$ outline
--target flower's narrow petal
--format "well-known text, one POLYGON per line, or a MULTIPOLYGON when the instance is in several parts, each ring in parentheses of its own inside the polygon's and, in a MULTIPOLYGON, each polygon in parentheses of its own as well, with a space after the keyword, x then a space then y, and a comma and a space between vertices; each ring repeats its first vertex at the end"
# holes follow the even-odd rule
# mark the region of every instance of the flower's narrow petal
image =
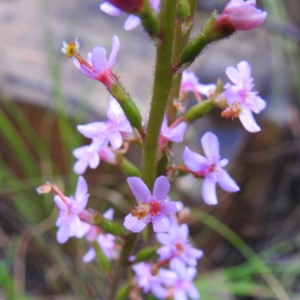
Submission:
POLYGON ((81 238, 85 236, 90 230, 91 226, 90 224, 80 221, 80 226, 79 228, 74 235, 75 235, 76 238, 81 238))
POLYGON ((239 118, 241 122, 247 131, 252 132, 257 132, 261 130, 261 129, 257 124, 253 116, 252 111, 245 107, 244 106, 239 116, 239 118))
POLYGON ((109 59, 107 63, 107 67, 111 69, 115 64, 117 57, 120 46, 119 38, 115 35, 113 36, 112 47, 109 59))
POLYGON ((159 8, 160 2, 162 0, 150 0, 150 2, 154 10, 157 12, 159 8))
POLYGON ((104 122, 93 122, 95 123, 91 123, 83 125, 78 125, 77 127, 78 131, 86 137, 89 138, 93 138, 98 135, 105 131, 107 128, 107 124, 104 122))
POLYGON ((75 158, 79 159, 85 156, 88 146, 84 145, 86 146, 82 146, 77 148, 72 151, 72 153, 75 158))
POLYGON ((154 217, 153 224, 153 228, 154 232, 159 233, 166 232, 168 231, 170 227, 170 223, 168 218, 165 216, 159 216, 155 218, 154 217))
POLYGON ((56 238, 57 238, 58 243, 62 244, 66 242, 69 239, 70 231, 69 225, 63 225, 61 226, 60 226, 57 232, 56 238))
POLYGON ((188 300, 188 299, 184 290, 182 289, 176 289, 175 293, 174 294, 174 300, 188 300))
POLYGON ((80 201, 77 201, 76 206, 77 207, 73 209, 74 213, 77 214, 81 213, 86 207, 87 205, 89 195, 87 194, 85 198, 80 199, 80 201))
POLYGON ((155 296, 160 299, 166 299, 166 297, 167 297, 169 293, 167 289, 163 288, 160 284, 156 283, 153 283, 151 286, 151 291, 153 294, 155 296))
POLYGON ((111 208, 109 209, 104 213, 103 214, 104 217, 110 220, 114 219, 113 218, 114 213, 114 209, 111 208))
POLYGON ((216 85, 214 84, 197 84, 197 90, 199 93, 208 97, 213 93, 214 93, 215 89, 216 89, 216 85))
POLYGON ((176 214, 177 210, 177 208, 176 203, 175 203, 172 201, 169 201, 165 202, 162 206, 162 213, 163 213, 168 216, 174 216, 176 214))
POLYGON ((76 216, 72 219, 74 220, 70 223, 70 235, 75 235, 75 237, 80 230, 81 224, 81 222, 78 216, 76 216))
POLYGON ((193 258, 198 259, 202 257, 204 253, 203 251, 195 248, 191 248, 189 251, 189 253, 193 258))
POLYGON ((227 159, 223 159, 221 160, 220 160, 218 165, 221 167, 222 167, 226 166, 229 162, 229 160, 227 159))
POLYGON ((124 222, 123 224, 125 228, 131 231, 136 233, 141 231, 146 227, 147 223, 146 223, 141 220, 139 220, 135 217, 134 217, 130 214, 128 214, 125 218, 124 222))
POLYGON ((189 230, 187 225, 186 224, 182 224, 179 228, 179 234, 182 239, 185 240, 188 238, 189 230))
POLYGON ((106 68, 107 64, 106 55, 106 49, 102 47, 98 46, 97 46, 93 48, 92 53, 92 62, 95 72, 99 74, 103 74, 102 73, 106 68))
POLYGON ((170 263, 170 267, 172 270, 176 272, 176 273, 180 279, 186 279, 188 278, 187 269, 185 263, 180 259, 176 257, 172 259, 171 259, 170 263))
POLYGON ((88 192, 87 184, 85 180, 82 176, 79 176, 76 188, 76 191, 74 197, 77 202, 83 200, 81 199, 85 199, 87 196, 87 190, 88 192))
POLYGON ((219 169, 217 173, 217 181, 221 188, 228 192, 236 192, 240 190, 240 189, 236 183, 229 175, 225 170, 221 169, 219 169))
POLYGON ((133 29, 140 25, 141 21, 140 18, 134 15, 129 15, 129 16, 125 22, 124 27, 125 30, 128 31, 133 29))
POLYGON ((156 237, 159 242, 164 245, 169 243, 170 241, 170 235, 166 233, 159 233, 155 235, 157 236, 156 237))
POLYGON ((137 200, 144 202, 149 202, 151 195, 151 194, 148 188, 141 178, 137 177, 129 177, 127 180, 128 183, 133 193, 137 200))
POLYGON ((198 291, 192 282, 188 285, 188 288, 186 290, 187 293, 190 298, 194 300, 200 299, 200 295, 198 291))
POLYGON ((251 110, 255 113, 259 113, 260 111, 264 110, 266 106, 266 102, 260 97, 253 93, 254 94, 246 98, 245 105, 251 110))
POLYGON ((242 79, 241 80, 241 76, 240 74, 236 68, 229 66, 231 67, 227 67, 225 71, 227 76, 228 76, 228 77, 234 84, 238 85, 240 84, 242 79))
POLYGON ((187 123, 183 122, 182 122, 173 128, 171 128, 165 132, 164 136, 169 139, 169 140, 173 142, 177 142, 178 143, 183 141, 185 135, 188 128, 188 127, 187 123))
POLYGON ((93 138, 92 142, 88 147, 88 152, 93 153, 97 153, 107 146, 109 141, 108 138, 107 133, 103 133, 103 134, 96 136, 98 137, 93 138))
POLYGON ((116 123, 116 124, 120 122, 120 119, 123 120, 126 118, 122 109, 120 105, 114 97, 110 96, 108 106, 107 113, 107 117, 111 122, 116 123))
POLYGON ((203 182, 202 187, 202 195, 203 199, 207 204, 211 205, 215 205, 218 203, 216 193, 216 183, 212 178, 208 177, 206 177, 203 182))
POLYGON ((240 74, 243 81, 252 81, 251 74, 251 68, 248 62, 246 61, 242 61, 238 63, 237 68, 240 74))
POLYGON ((92 248, 91 247, 85 255, 84 255, 82 259, 84 263, 86 263, 90 262, 95 259, 96 255, 96 253, 94 249, 92 248))
POLYGON ((158 249, 156 252, 160 257, 160 261, 161 260, 169 259, 172 255, 172 251, 170 246, 169 245, 165 245, 167 246, 164 246, 158 249))
POLYGON ((55 203, 59 210, 63 210, 64 211, 68 210, 68 207, 66 203, 57 195, 55 195, 54 198, 53 197, 55 203))
POLYGON ((219 143, 218 139, 216 135, 210 132, 207 132, 201 139, 201 143, 205 154, 208 159, 212 162, 217 162, 220 160, 219 149, 219 143))
POLYGON ((183 155, 183 159, 185 164, 188 168, 190 170, 194 172, 197 172, 201 170, 204 164, 205 165, 207 161, 207 160, 205 157, 197 153, 192 151, 186 146, 183 155))
POLYGON ((79 175, 83 174, 86 170, 89 164, 89 163, 88 159, 84 158, 82 159, 80 159, 76 162, 75 163, 73 167, 73 171, 78 175, 79 175))
POLYGON ((95 154, 91 154, 89 161, 89 167, 93 169, 97 168, 100 163, 100 157, 98 153, 93 153, 95 154))
POLYGON ((123 12, 123 11, 114 6, 108 2, 105 2, 100 5, 100 10, 104 12, 109 15, 114 16, 120 16, 123 12))
POLYGON ((108 137, 111 145, 113 149, 118 149, 122 146, 123 140, 121 133, 118 131, 114 130, 110 132, 108 137))
POLYGON ((170 184, 168 180, 165 176, 161 176, 157 178, 154 184, 153 193, 154 197, 158 200, 164 200, 167 198, 170 187, 170 184))

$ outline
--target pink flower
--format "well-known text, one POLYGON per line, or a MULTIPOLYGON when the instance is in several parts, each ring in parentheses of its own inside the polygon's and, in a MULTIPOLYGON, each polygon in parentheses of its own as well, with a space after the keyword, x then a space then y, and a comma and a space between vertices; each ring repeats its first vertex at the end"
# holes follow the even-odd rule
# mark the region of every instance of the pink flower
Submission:
POLYGON ((219 27, 232 26, 234 30, 249 30, 257 27, 262 24, 266 17, 267 13, 255 8, 256 2, 255 0, 250 0, 246 1, 242 0, 231 0, 227 5, 222 13, 221 13, 216 22, 215 27, 219 27))
POLYGON ((159 274, 160 276, 160 281, 167 286, 171 287, 170 288, 167 295, 166 299, 182 300, 186 300, 191 299, 195 300, 200 299, 200 296, 198 291, 192 281, 196 275, 198 271, 194 268, 188 268, 187 271, 187 277, 183 278, 182 278, 176 273, 166 270, 161 270, 159 274))
POLYGON ((266 107, 266 103, 261 97, 257 96, 257 92, 252 91, 253 85, 254 87, 253 80, 251 76, 251 70, 250 65, 245 61, 241 61, 237 66, 237 70, 233 67, 228 67, 226 70, 226 74, 235 85, 231 85, 227 83, 224 88, 225 88, 224 96, 225 96, 227 103, 229 107, 224 110, 221 115, 224 117, 239 117, 240 120, 245 128, 250 132, 255 132, 260 131, 260 128, 257 124, 253 117, 252 112, 257 113, 261 112, 266 107))
POLYGON ((201 143, 206 157, 203 156, 195 152, 192 152, 187 146, 184 151, 183 158, 184 162, 189 170, 195 175, 201 177, 205 177, 202 186, 202 197, 206 203, 212 205, 217 204, 216 189, 216 182, 220 185, 222 189, 226 190, 228 192, 234 192, 239 191, 239 188, 235 182, 222 167, 228 164, 228 159, 220 159, 219 150, 219 143, 217 138, 212 132, 208 132, 201 138, 201 143))
MULTIPOLYGON (((125 11, 125 7, 122 8, 121 6, 113 5, 112 1, 105 1, 104 3, 100 5, 100 10, 112 16, 119 16, 125 11)), ((129 30, 133 29, 139 25, 140 25, 141 21, 139 17, 134 15, 129 15, 124 25, 124 30, 129 30)), ((160 1, 161 0, 150 0, 150 2, 154 10, 157 12, 159 7, 160 1)), ((137 11, 138 13, 140 6, 135 5, 135 8, 131 9, 132 12, 137 11)))
POLYGON ((124 226, 129 230, 133 232, 139 232, 144 229, 149 222, 153 222, 153 230, 156 232, 165 232, 169 230, 170 224, 169 220, 169 216, 175 215, 177 210, 175 203, 169 201, 168 196, 167 197, 170 187, 170 185, 168 180, 165 176, 161 176, 156 179, 153 190, 153 196, 150 192, 148 188, 141 178, 137 177, 129 177, 127 181, 134 195, 138 201, 138 207, 125 217, 124 226))
POLYGON ((151 269, 151 265, 143 262, 137 264, 132 266, 132 268, 136 274, 136 278, 138 286, 141 288, 144 293, 152 292, 154 296, 159 298, 160 299, 165 299, 168 293, 166 289, 161 286, 161 281, 160 276, 159 274, 155 275, 152 274, 151 269))
POLYGON ((111 164, 115 164, 116 163, 116 159, 115 154, 111 151, 109 147, 106 147, 102 149, 98 152, 90 152, 89 150, 89 146, 82 146, 73 150, 73 154, 77 161, 74 165, 73 170, 76 174, 82 174, 86 171, 87 167, 89 167, 93 169, 97 168, 100 163, 101 159, 102 160, 111 164))
POLYGON ((59 228, 57 232, 57 239, 58 243, 65 243, 71 236, 75 236, 79 237, 83 235, 81 233, 84 226, 88 225, 80 220, 79 215, 86 207, 89 195, 87 193, 87 185, 83 177, 79 176, 78 180, 75 194, 74 199, 72 196, 70 197, 55 195, 54 198, 55 203, 59 210, 59 215, 55 225, 59 228))
POLYGON ((86 63, 82 58, 79 60, 77 59, 81 57, 74 57, 74 63, 79 70, 86 76, 90 78, 102 82, 109 90, 115 84, 117 80, 115 76, 112 72, 112 69, 116 61, 120 45, 118 37, 115 35, 113 39, 112 49, 108 60, 107 62, 106 55, 106 49, 102 47, 98 46, 94 47, 91 53, 88 54, 86 63))
POLYGON ((159 140, 160 145, 162 145, 170 141, 178 143, 183 141, 185 135, 188 128, 188 127, 187 123, 183 122, 181 122, 173 127, 171 126, 169 127, 167 123, 168 122, 167 119, 166 115, 165 115, 163 120, 161 130, 160 137, 160 142, 159 140))
POLYGON ((163 246, 156 251, 160 256, 160 261, 170 259, 170 265, 171 269, 175 271, 179 276, 184 277, 188 277, 186 269, 186 264, 190 266, 197 266, 197 259, 201 258, 203 254, 203 251, 193 248, 189 242, 188 237, 189 230, 187 225, 183 224, 179 226, 175 219, 172 219, 170 229, 168 233, 159 233, 156 235, 157 239, 163 246))
POLYGON ((92 142, 87 151, 91 153, 100 151, 100 150, 105 148, 110 141, 112 148, 117 149, 121 147, 123 142, 122 133, 131 133, 132 129, 123 111, 117 101, 112 97, 110 97, 107 113, 108 122, 97 122, 91 123, 84 125, 78 125, 77 127, 80 133, 81 133, 86 137, 92 139, 92 142))
POLYGON ((188 92, 190 91, 197 92, 208 97, 215 91, 216 85, 214 84, 200 84, 198 79, 193 72, 184 71, 182 74, 182 79, 180 89, 180 97, 181 99, 185 99, 188 92))

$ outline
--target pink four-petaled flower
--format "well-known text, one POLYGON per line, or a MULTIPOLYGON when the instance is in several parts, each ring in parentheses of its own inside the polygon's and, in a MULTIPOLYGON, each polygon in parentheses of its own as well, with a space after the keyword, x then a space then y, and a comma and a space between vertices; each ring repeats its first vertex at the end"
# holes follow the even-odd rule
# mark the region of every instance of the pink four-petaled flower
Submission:
POLYGON ((186 147, 184 151, 183 158, 185 164, 190 171, 195 175, 201 177, 205 177, 202 186, 202 196, 204 200, 207 204, 213 205, 217 204, 216 187, 217 182, 222 188, 228 192, 234 192, 239 191, 239 188, 235 182, 222 167, 228 164, 228 159, 220 159, 219 150, 219 143, 217 138, 212 132, 208 132, 201 138, 201 143, 206 157, 192 151, 187 147, 186 147))
POLYGON ((109 101, 109 105, 107 113, 108 122, 97 122, 91 123, 84 125, 78 125, 77 127, 80 133, 81 133, 86 137, 92 139, 92 142, 87 151, 91 153, 97 152, 106 147, 110 141, 112 148, 117 149, 122 146, 123 140, 122 133, 131 133, 132 129, 123 111, 117 101, 111 96, 109 101))
POLYGON ((117 80, 115 76, 112 72, 112 69, 116 61, 118 52, 120 47, 120 43, 118 38, 115 34, 113 37, 113 42, 111 51, 109 59, 107 61, 106 54, 106 49, 100 46, 95 46, 92 51, 88 54, 87 59, 87 63, 82 63, 76 58, 74 58, 74 63, 79 70, 86 76, 90 78, 95 80, 100 81, 110 90, 112 86, 116 83, 117 80))
POLYGON ((251 76, 251 69, 249 63, 245 61, 243 61, 237 64, 237 69, 233 67, 228 67, 226 70, 226 74, 235 85, 231 85, 228 83, 224 86, 225 90, 224 95, 229 106, 222 112, 222 116, 227 117, 238 117, 245 128, 250 132, 255 132, 260 131, 260 127, 257 124, 253 116, 252 112, 257 114, 263 110, 266 106, 266 102, 262 98, 257 95, 258 92, 252 91, 253 85, 254 87, 253 80, 251 76))
POLYGON ((59 228, 57 232, 57 240, 60 244, 64 243, 72 236, 82 237, 81 232, 82 227, 88 225, 80 220, 79 215, 86 207, 89 195, 87 193, 87 185, 83 177, 79 176, 76 189, 75 196, 68 197, 64 196, 63 199, 58 195, 55 195, 54 198, 55 203, 59 210, 59 215, 55 225, 59 228))
POLYGON ((159 233, 156 235, 157 239, 163 246, 158 249, 157 252, 160 256, 160 261, 166 260, 170 259, 170 265, 171 269, 175 271, 181 278, 188 278, 186 265, 195 267, 197 264, 197 259, 201 258, 203 254, 203 251, 193 248, 188 239, 189 230, 187 225, 183 224, 179 226, 175 219, 172 217, 170 229, 168 233, 159 233))
POLYGON ((134 195, 138 201, 138 207, 125 217, 124 226, 133 232, 139 232, 144 229, 149 222, 153 222, 153 230, 156 232, 165 232, 169 230, 170 226, 169 216, 175 215, 177 210, 176 204, 168 200, 168 193, 170 188, 170 184, 168 180, 165 176, 161 176, 156 179, 153 190, 153 195, 140 177, 129 177, 127 181, 134 195))

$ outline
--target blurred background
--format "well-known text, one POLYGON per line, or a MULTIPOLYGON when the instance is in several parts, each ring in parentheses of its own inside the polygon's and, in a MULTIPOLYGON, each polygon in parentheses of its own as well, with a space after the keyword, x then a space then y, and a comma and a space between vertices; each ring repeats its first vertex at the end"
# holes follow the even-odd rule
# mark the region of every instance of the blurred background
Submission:
MULTIPOLYGON (((155 49, 141 27, 126 33, 123 28, 126 15, 115 19, 99 11, 99 1, 91 0, 80 1, 0 0, 0 253, 0 299, 68 300, 73 299, 104 299, 102 292, 105 282, 97 262, 83 264, 82 257, 88 249, 85 240, 71 239, 63 246, 57 244, 55 223, 57 212, 50 195, 38 196, 35 189, 46 181, 55 182, 68 196, 74 193, 77 177, 71 170, 75 161, 71 154, 74 148, 87 143, 77 131, 76 125, 105 119, 108 94, 102 85, 83 76, 60 52, 63 40, 70 41, 77 37, 81 43, 80 53, 84 56, 96 45, 102 45, 110 51, 113 35, 117 33, 121 43, 119 56, 114 69, 146 117, 148 112, 153 77, 155 49)), ((198 58, 191 68, 199 77, 202 83, 211 83, 220 78, 227 82, 225 68, 246 59, 250 62, 255 83, 255 88, 268 103, 267 109, 256 118, 263 129, 260 133, 248 134, 237 120, 221 119, 219 109, 195 123, 189 131, 186 142, 195 150, 200 147, 200 136, 209 129, 220 137, 221 155, 230 159, 230 172, 241 188, 238 194, 219 193, 220 204, 211 208, 203 204, 200 194, 200 183, 189 176, 173 182, 172 199, 180 199, 193 208, 189 223, 194 243, 206 253, 199 263, 199 275, 196 282, 203 299, 247 300, 258 299, 300 299, 300 234, 300 124, 299 120, 300 98, 300 0, 260 0, 257 6, 269 12, 267 21, 259 28, 249 32, 237 33, 229 39, 211 46, 198 58)), ((114 206, 117 221, 130 211, 130 196, 124 174, 103 162, 98 169, 87 171, 84 176, 88 183, 90 196, 89 207, 103 211, 114 206)), ((228 0, 199 0, 193 34, 198 33, 204 20, 213 8, 222 11, 228 0)), ((139 158, 135 150, 131 148, 127 157, 139 165, 139 158)), ((181 160, 182 148, 175 148, 177 162, 181 160)))

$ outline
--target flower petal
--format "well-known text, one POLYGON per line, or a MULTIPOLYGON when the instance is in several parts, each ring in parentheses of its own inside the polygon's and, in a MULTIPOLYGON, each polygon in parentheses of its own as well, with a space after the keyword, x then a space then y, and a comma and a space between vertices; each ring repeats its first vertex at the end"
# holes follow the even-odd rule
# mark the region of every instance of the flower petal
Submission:
POLYGON ((91 123, 83 125, 78 125, 77 127, 78 131, 86 137, 89 138, 93 138, 107 130, 107 124, 104 122, 95 122, 91 123))
POLYGON ((170 227, 170 223, 168 218, 166 216, 162 215, 159 216, 154 218, 152 222, 153 224, 153 228, 154 232, 160 233, 162 232, 166 232, 168 231, 170 227))
POLYGON ((92 62, 94 69, 98 74, 102 74, 104 70, 105 70, 107 65, 106 54, 106 49, 102 47, 98 46, 97 46, 93 48, 92 53, 92 62))
POLYGON ((140 25, 141 21, 140 18, 134 15, 129 15, 129 16, 125 22, 124 27, 125 30, 128 31, 133 29, 140 25))
POLYGON ((134 195, 138 201, 147 202, 149 202, 151 195, 151 194, 148 188, 141 178, 137 177, 129 177, 127 180, 128 183, 134 195))
POLYGON ((76 191, 74 197, 77 202, 84 200, 88 196, 87 193, 88 190, 86 181, 85 180, 82 176, 79 176, 76 188, 76 191))
POLYGON ((107 67, 111 69, 115 64, 117 57, 120 46, 119 38, 115 35, 113 37, 112 47, 109 59, 107 63, 107 67))
POLYGON ((86 263, 90 262, 95 259, 96 255, 96 253, 94 249, 92 248, 91 247, 85 255, 84 255, 82 259, 84 263, 86 263))
POLYGON ((87 158, 82 158, 84 159, 80 159, 76 162, 75 163, 73 167, 73 171, 77 174, 79 175, 83 174, 86 170, 89 164, 89 162, 87 158))
POLYGON ((168 180, 165 176, 161 176, 157 178, 154 184, 153 193, 154 197, 158 200, 164 200, 167 198, 170 187, 170 184, 168 180))
POLYGON ((218 139, 215 134, 214 134, 211 132, 206 132, 201 139, 201 143, 205 154, 208 159, 212 162, 217 162, 220 160, 219 149, 219 143, 218 139))
POLYGON ((218 203, 216 193, 216 182, 212 179, 210 177, 206 177, 203 182, 202 187, 202 195, 203 199, 207 204, 211 205, 215 205, 218 203))
POLYGON ((207 160, 205 157, 197 153, 192 151, 186 146, 183 155, 183 159, 185 164, 188 168, 190 170, 194 172, 197 172, 201 170, 203 165, 206 164, 207 160))
POLYGON ((119 16, 124 12, 108 2, 105 2, 100 5, 100 10, 104 12, 109 15, 114 16, 119 16))
POLYGON ((221 188, 228 192, 236 192, 240 190, 240 189, 236 183, 229 175, 225 170, 221 169, 219 169, 216 175, 217 175, 217 181, 221 188))
POLYGON ((261 129, 257 124, 250 109, 243 107, 243 108, 239 116, 239 118, 241 122, 247 131, 252 132, 257 132, 261 130, 261 129))
POLYGON ((70 230, 69 225, 65 225, 65 224, 61 226, 60 226, 57 232, 56 236, 58 243, 62 244, 66 242, 69 238, 70 234, 70 230))
POLYGON ((124 224, 123 222, 124 227, 131 231, 136 233, 141 231, 146 227, 147 223, 146 223, 141 220, 139 220, 135 217, 130 214, 129 214, 125 217, 124 224))
POLYGON ((108 137, 111 145, 113 149, 118 149, 122 146, 123 140, 122 136, 120 132, 116 130, 112 130, 109 134, 108 137))
POLYGON ((66 203, 57 195, 55 195, 54 198, 53 197, 55 203, 59 210, 63 210, 64 211, 68 210, 68 207, 66 203))

